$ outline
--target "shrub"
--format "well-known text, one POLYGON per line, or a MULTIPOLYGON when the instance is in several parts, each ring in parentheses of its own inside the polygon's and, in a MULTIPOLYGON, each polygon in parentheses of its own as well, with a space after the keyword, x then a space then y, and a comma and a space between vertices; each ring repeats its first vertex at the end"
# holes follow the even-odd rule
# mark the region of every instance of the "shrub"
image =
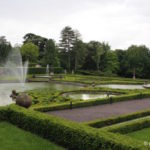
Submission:
MULTIPOLYGON (((28 74, 46 74, 46 67, 38 67, 40 68, 33 67, 29 67, 28 70, 28 74)), ((56 68, 52 68, 54 69, 54 73, 62 73, 63 71, 64 70, 60 67, 54 67, 56 68)))
POLYGON ((2 107, 1 105, 0 110, 0 121, 6 120, 7 118, 8 113, 7 115, 7 113, 8 107, 2 107))
POLYGON ((35 67, 29 67, 28 70, 28 74, 45 74, 46 72, 46 68, 44 67, 37 68, 35 67))
POLYGON ((142 118, 128 122, 123 123, 121 124, 115 125, 108 127, 105 128, 105 131, 111 131, 111 132, 124 134, 139 130, 145 128, 150 127, 150 118, 148 117, 144 117, 146 118, 142 118))
POLYGON ((148 111, 143 111, 134 113, 127 115, 123 115, 118 117, 114 117, 105 119, 97 120, 85 123, 87 125, 97 128, 105 127, 108 126, 119 123, 131 120, 143 117, 148 116, 150 115, 150 110, 146 110, 148 111))
MULTIPOLYGON (((106 150, 142 150, 143 148, 142 143, 138 141, 127 138, 121 135, 115 135, 115 134, 103 131, 98 131, 95 129, 79 124, 62 119, 49 115, 42 114, 38 112, 27 110, 18 106, 10 106, 5 112, 7 115, 5 119, 21 128, 22 128, 36 134, 62 145, 68 149, 77 150, 99 150, 97 149, 106 150)), ((2 116, 2 112, 0 112, 0 116, 2 116)))

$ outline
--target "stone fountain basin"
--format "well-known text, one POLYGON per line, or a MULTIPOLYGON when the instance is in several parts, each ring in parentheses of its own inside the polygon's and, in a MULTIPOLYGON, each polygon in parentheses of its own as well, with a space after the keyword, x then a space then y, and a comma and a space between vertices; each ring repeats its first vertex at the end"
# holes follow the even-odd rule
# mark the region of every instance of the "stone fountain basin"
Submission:
POLYGON ((61 96, 72 98, 70 99, 77 100, 88 100, 97 99, 109 97, 113 97, 121 94, 115 93, 111 93, 109 94, 105 92, 79 92, 81 93, 75 92, 67 92, 69 93, 65 93, 61 96))
POLYGON ((127 89, 131 90, 138 89, 144 89, 143 85, 135 85, 131 84, 127 85, 123 84, 99 84, 101 85, 96 85, 96 87, 104 87, 114 89, 127 89))

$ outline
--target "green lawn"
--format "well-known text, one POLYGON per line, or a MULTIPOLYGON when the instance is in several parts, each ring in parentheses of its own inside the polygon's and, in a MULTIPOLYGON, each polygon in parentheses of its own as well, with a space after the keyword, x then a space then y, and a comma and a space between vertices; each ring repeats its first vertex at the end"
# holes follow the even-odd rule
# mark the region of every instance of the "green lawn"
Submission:
POLYGON ((47 140, 41 138, 31 133, 18 128, 15 126, 9 123, 5 122, 0 122, 0 149, 3 150, 36 150, 62 150, 64 149, 52 143, 47 140))
POLYGON ((150 128, 145 128, 141 130, 140 130, 130 133, 126 134, 129 136, 135 138, 139 140, 145 141, 149 141, 150 143, 150 128))

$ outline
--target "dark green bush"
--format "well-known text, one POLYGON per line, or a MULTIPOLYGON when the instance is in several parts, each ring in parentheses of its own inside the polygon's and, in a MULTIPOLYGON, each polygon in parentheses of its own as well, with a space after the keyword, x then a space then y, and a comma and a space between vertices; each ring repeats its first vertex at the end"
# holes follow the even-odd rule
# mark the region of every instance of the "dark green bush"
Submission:
MULTIPOLYGON (((52 116, 29 110, 27 110, 18 106, 10 106, 3 114, 7 114, 7 116, 5 116, 6 121, 8 121, 18 126, 19 127, 41 136, 57 143, 67 148, 67 149, 78 150, 131 150, 142 150, 143 148, 142 143, 133 139, 133 141, 131 138, 127 138, 121 135, 115 135, 115 134, 103 131, 99 131, 95 129, 83 125, 68 121, 52 116)), ((2 111, 1 113, 0 111, 0 116, 2 116, 2 111)))
POLYGON ((148 117, 144 117, 146 118, 140 118, 142 119, 135 120, 128 122, 127 122, 120 124, 116 125, 118 124, 108 127, 105 128, 105 131, 110 131, 116 133, 126 134, 132 132, 143 129, 144 128, 150 127, 150 118, 148 117))
MULTIPOLYGON (((38 67, 40 68, 33 67, 29 67, 28 70, 28 74, 46 74, 46 67, 38 67)), ((57 68, 53 68, 55 74, 56 73, 62 73, 63 71, 64 70, 60 67, 55 67, 57 68)))
POLYGON ((46 74, 46 68, 44 67, 37 68, 35 67, 29 67, 28 70, 28 74, 46 74))
POLYGON ((127 115, 123 115, 118 117, 114 117, 106 119, 97 120, 85 123, 87 125, 97 128, 99 128, 103 127, 108 126, 119 123, 131 120, 143 117, 148 116, 150 115, 150 110, 145 110, 147 111, 143 111, 134 113, 127 115))
POLYGON ((64 69, 60 67, 55 67, 54 69, 54 73, 57 73, 55 74, 60 73, 64 73, 64 69))
POLYGON ((33 63, 31 63, 30 61, 29 66, 30 67, 34 67, 38 64, 36 63, 31 62, 33 63))
POLYGON ((0 121, 6 120, 8 115, 7 113, 8 107, 2 107, 1 105, 0 110, 0 121))
POLYGON ((88 70, 77 70, 76 73, 84 75, 100 75, 100 73, 95 71, 90 70, 92 71, 88 70))

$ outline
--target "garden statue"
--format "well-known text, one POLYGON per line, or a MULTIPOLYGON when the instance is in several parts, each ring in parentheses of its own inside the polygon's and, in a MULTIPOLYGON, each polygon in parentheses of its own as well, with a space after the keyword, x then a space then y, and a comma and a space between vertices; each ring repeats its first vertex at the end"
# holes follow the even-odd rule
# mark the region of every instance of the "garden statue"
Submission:
POLYGON ((19 96, 18 92, 17 94, 15 90, 13 90, 11 96, 9 96, 13 98, 12 99, 16 101, 16 104, 23 107, 28 108, 30 107, 32 103, 31 99, 27 94, 23 93, 22 92, 19 96))
POLYGON ((12 90, 12 94, 9 96, 11 97, 13 101, 15 101, 17 96, 18 96, 18 92, 17 94, 16 90, 12 90))

